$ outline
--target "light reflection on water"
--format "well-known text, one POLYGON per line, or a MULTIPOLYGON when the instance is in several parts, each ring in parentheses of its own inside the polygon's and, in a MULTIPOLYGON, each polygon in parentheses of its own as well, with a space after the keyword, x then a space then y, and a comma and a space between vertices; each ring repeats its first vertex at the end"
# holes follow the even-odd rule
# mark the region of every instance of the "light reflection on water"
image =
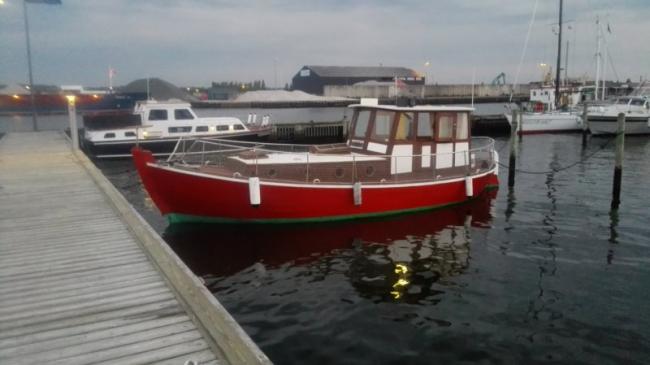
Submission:
MULTIPOLYGON (((518 174, 515 189, 507 189, 507 169, 500 169, 501 187, 495 199, 486 199, 451 210, 396 217, 384 220, 303 226, 169 226, 147 201, 130 161, 101 161, 98 166, 181 256, 277 364, 510 363, 647 363, 650 358, 650 210, 648 206, 650 194, 650 137, 627 137, 620 211, 610 212, 614 149, 612 143, 584 163, 567 170, 532 175, 518 174)), ((567 165, 593 153, 607 140, 592 137, 586 150, 581 149, 581 135, 525 135, 519 149, 518 168, 540 172, 567 165)), ((501 149, 501 161, 508 161, 508 147, 501 149)))

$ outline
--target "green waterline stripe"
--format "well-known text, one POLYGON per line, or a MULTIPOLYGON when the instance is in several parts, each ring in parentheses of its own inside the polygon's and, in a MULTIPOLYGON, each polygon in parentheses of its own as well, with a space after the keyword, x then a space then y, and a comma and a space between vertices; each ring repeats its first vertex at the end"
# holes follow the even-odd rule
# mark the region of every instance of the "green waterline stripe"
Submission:
POLYGON ((487 185, 483 193, 465 200, 458 202, 445 204, 400 210, 374 213, 356 214, 339 216, 323 217, 266 219, 237 219, 218 217, 213 217, 199 216, 176 213, 170 213, 166 215, 169 224, 188 223, 252 224, 280 224, 303 223, 316 223, 345 221, 359 219, 373 218, 402 215, 427 211, 432 211, 465 204, 475 200, 482 196, 485 192, 498 189, 498 185, 487 185))

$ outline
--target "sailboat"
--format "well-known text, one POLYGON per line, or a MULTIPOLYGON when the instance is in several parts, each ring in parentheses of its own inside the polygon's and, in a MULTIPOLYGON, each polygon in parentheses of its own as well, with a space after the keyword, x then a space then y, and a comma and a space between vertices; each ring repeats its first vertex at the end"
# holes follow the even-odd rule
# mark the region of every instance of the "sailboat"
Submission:
MULTIPOLYGON (((558 46, 555 88, 550 90, 546 88, 539 90, 531 90, 531 96, 533 92, 544 92, 546 96, 550 96, 543 110, 530 112, 526 111, 521 114, 521 124, 519 128, 520 133, 525 134, 582 131, 583 122, 580 113, 572 110, 558 110, 561 98, 560 85, 562 32, 562 20, 563 0, 559 0, 559 21, 558 46)), ((507 121, 512 124, 512 113, 505 113, 507 121)))

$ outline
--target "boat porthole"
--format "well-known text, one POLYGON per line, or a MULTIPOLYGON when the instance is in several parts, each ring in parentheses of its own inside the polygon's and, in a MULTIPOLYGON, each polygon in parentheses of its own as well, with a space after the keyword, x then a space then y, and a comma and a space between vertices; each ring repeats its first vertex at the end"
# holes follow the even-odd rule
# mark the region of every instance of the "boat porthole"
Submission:
POLYGON ((366 169, 366 176, 371 177, 374 175, 375 170, 373 166, 368 166, 366 169))
POLYGON ((335 174, 337 178, 342 178, 344 175, 344 170, 340 167, 335 170, 335 174))
POLYGON ((270 169, 269 169, 267 173, 269 177, 275 177, 277 176, 277 172, 276 169, 272 169, 274 168, 270 169))

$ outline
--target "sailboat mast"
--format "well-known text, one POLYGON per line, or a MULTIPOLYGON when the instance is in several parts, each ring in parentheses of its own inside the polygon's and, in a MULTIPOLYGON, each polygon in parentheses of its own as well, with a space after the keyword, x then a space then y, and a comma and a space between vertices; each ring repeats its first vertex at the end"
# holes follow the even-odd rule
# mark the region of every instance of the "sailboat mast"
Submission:
POLYGON ((556 69, 555 92, 555 108, 559 107, 560 97, 560 86, 561 64, 562 39, 562 30, 563 24, 562 26, 563 18, 562 20, 563 12, 563 0, 559 0, 559 20, 558 43, 557 62, 556 69))
POLYGON ((594 93, 596 102, 598 99, 599 101, 599 96, 600 74, 600 70, 601 48, 601 32, 599 20, 598 16, 596 21, 597 29, 597 42, 596 65, 596 72, 595 89, 595 93, 594 93))

